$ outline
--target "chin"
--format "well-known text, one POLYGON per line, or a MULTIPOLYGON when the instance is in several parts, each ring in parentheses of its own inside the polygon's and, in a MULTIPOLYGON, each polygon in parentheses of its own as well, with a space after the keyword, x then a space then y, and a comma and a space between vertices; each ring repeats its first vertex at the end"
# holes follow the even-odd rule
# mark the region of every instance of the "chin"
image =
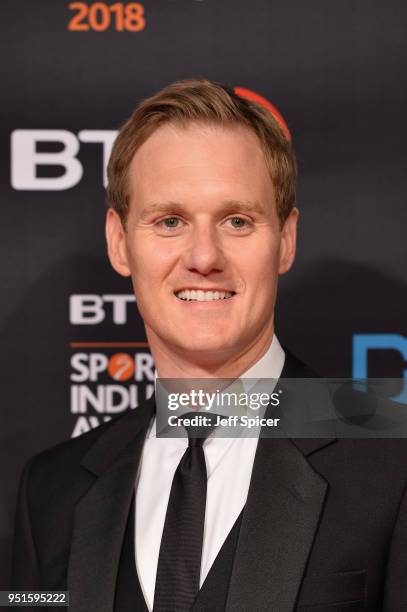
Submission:
POLYGON ((215 343, 212 338, 212 342, 201 342, 194 340, 194 342, 178 344, 179 349, 185 353, 189 353, 203 356, 206 354, 210 355, 213 354, 218 354, 219 352, 224 346, 217 341, 215 343))
MULTIPOLYGON (((229 339, 223 339, 218 335, 212 335, 211 338, 203 339, 196 338, 192 333, 189 336, 194 341, 188 342, 177 343, 179 349, 184 354, 190 354, 192 359, 198 359, 203 362, 214 363, 224 358, 223 354, 233 354, 237 351, 236 342, 233 342, 229 339)), ((188 338, 187 332, 184 338, 188 338)))

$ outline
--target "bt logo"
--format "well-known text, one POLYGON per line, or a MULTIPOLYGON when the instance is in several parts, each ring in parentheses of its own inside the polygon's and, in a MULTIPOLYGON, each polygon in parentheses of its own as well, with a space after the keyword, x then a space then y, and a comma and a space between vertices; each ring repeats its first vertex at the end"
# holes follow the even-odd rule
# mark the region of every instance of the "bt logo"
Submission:
MULTIPOLYGON (((407 339, 398 334, 353 334, 353 366, 352 377, 355 379, 364 379, 368 378, 368 352, 371 350, 386 350, 390 349, 398 351, 403 361, 407 363, 407 339)), ((405 381, 403 389, 398 395, 391 398, 394 401, 407 404, 407 367, 403 372, 403 377, 405 381)))
POLYGON ((111 294, 102 295, 90 294, 75 294, 70 296, 69 309, 70 323, 73 325, 97 325, 103 322, 108 314, 106 304, 111 304, 111 313, 113 323, 117 325, 123 325, 127 323, 128 317, 128 306, 136 301, 135 296, 130 294, 117 295, 111 294))
POLYGON ((118 131, 111 130, 81 130, 77 136, 68 130, 18 130, 12 131, 11 138, 11 186, 17 190, 63 190, 72 188, 79 183, 83 175, 83 167, 77 156, 81 143, 93 143, 102 145, 102 157, 103 185, 107 185, 106 169, 110 153, 118 131), (63 170, 59 177, 37 177, 37 167, 44 166, 58 166, 63 170), (51 152, 41 152, 37 151, 37 145, 42 143, 58 145, 59 150, 51 152))

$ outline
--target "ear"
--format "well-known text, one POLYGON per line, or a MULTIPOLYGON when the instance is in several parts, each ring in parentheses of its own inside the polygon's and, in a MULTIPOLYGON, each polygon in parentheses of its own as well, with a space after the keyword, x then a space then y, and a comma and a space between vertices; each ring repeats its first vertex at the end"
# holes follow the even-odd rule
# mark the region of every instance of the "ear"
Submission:
POLYGON ((109 260, 112 266, 120 275, 128 277, 131 273, 128 261, 126 242, 127 233, 117 212, 110 207, 107 212, 105 230, 109 260))
POLYGON ((299 213, 298 208, 293 208, 286 220, 281 231, 280 257, 278 273, 283 274, 289 270, 294 262, 296 250, 296 242, 297 224, 299 213))

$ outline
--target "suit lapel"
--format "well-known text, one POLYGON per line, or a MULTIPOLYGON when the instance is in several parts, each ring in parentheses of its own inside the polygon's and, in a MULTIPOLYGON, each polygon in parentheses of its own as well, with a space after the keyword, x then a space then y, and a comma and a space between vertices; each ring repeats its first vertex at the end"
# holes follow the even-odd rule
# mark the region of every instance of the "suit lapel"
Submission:
POLYGON ((93 609, 102 612, 111 612, 114 603, 116 580, 124 532, 134 488, 138 466, 147 429, 154 412, 154 400, 150 399, 143 405, 122 418, 97 440, 83 460, 82 465, 98 477, 94 484, 78 503, 75 509, 72 541, 68 569, 68 589, 70 593, 70 611, 75 612, 88 612, 93 609))
MULTIPOLYGON (((226 608, 226 612, 234 612, 247 610, 293 612, 308 559, 320 520, 328 487, 326 481, 315 471, 305 457, 311 453, 318 452, 335 441, 336 437, 325 437, 321 439, 302 439, 268 438, 260 437, 258 444, 246 505, 244 511, 231 579, 226 608)), ((282 377, 287 378, 303 378, 317 376, 288 353, 282 377)))
MULTIPOLYGON (((328 484, 311 467, 301 452, 290 440, 261 438, 258 445, 247 502, 245 507, 231 580, 226 610, 232 612, 247 610, 289 612, 293 610, 322 510, 328 484)), ((324 439, 323 444, 331 442, 324 439)))

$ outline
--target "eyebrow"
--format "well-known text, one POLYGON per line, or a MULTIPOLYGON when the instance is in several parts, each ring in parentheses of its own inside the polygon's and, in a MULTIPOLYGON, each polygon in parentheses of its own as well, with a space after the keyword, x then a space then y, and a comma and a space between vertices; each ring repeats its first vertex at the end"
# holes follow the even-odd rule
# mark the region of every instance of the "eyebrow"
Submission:
MULTIPOLYGON (((221 211, 224 215, 232 212, 251 213, 265 214, 265 210, 259 201, 226 200, 222 202, 222 207, 221 211)), ((181 203, 173 201, 167 202, 157 202, 149 205, 143 209, 140 215, 140 219, 144 220, 152 214, 157 213, 170 214, 168 213, 179 214, 183 213, 185 209, 181 203)))
POLYGON ((182 212, 183 208, 181 204, 173 201, 162 203, 153 203, 147 206, 141 211, 140 215, 140 219, 143 220, 152 214, 157 213, 167 213, 182 212))

